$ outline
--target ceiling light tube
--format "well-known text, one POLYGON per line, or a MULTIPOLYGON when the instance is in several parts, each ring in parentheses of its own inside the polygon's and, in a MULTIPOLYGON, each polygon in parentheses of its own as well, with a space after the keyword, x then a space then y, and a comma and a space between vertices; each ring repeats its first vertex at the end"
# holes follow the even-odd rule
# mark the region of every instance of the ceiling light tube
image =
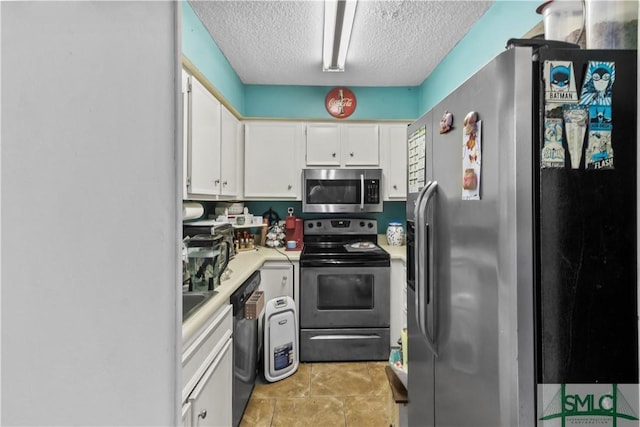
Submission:
POLYGON ((349 44, 356 10, 357 0, 325 0, 324 29, 323 54, 323 71, 330 71, 339 72, 344 71, 349 44))

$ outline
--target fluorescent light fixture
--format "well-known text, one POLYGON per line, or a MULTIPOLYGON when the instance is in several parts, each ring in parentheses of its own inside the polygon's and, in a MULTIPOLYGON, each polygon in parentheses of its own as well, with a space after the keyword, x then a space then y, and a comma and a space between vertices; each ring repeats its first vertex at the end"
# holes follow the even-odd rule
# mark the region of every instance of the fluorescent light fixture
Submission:
POLYGON ((323 71, 328 72, 343 72, 345 68, 346 57, 349 45, 353 24, 357 2, 357 0, 325 0, 324 23, 323 62, 323 71))

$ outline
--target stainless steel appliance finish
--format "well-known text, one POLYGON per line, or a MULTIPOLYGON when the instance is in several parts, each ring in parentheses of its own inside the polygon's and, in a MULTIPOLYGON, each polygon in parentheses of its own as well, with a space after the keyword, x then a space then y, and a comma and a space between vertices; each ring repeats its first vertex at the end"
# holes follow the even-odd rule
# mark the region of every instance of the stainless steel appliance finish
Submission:
MULTIPOLYGON (((542 417, 551 413, 552 425, 568 425, 572 421, 563 401, 553 400, 562 385, 591 385, 632 384, 636 391, 628 400, 637 406, 638 360, 636 257, 636 106, 625 101, 627 95, 636 93, 636 52, 588 51, 573 49, 538 49, 518 47, 505 51, 408 128, 410 167, 407 205, 408 425, 433 426, 547 426, 542 417), (615 61, 617 73, 612 106, 616 118, 614 147, 617 162, 615 171, 572 170, 568 163, 562 168, 540 168, 540 150, 542 145, 541 64, 545 59, 571 61, 580 84, 588 61, 615 61), (462 200, 462 118, 470 111, 476 111, 482 123, 481 200, 462 200), (454 114, 459 125, 446 135, 438 132, 439 119, 446 110, 454 114), (613 335, 599 328, 604 323, 613 335)), ((598 425, 610 425, 599 418, 598 425)))
POLYGON ((359 219, 320 219, 305 221, 304 247, 300 257, 300 361, 322 361, 386 360, 389 353, 389 336, 390 260, 389 254, 377 246, 377 224, 375 220, 359 219))
POLYGON ((303 186, 302 211, 309 213, 345 213, 378 212, 383 212, 382 187, 382 169, 303 169, 303 186))
POLYGON ((233 306, 233 357, 234 361, 233 368, 232 397, 232 425, 236 427, 239 425, 255 384, 257 373, 259 350, 258 327, 258 319, 245 319, 245 303, 252 293, 258 289, 261 280, 260 271, 256 271, 231 295, 230 302, 233 306))

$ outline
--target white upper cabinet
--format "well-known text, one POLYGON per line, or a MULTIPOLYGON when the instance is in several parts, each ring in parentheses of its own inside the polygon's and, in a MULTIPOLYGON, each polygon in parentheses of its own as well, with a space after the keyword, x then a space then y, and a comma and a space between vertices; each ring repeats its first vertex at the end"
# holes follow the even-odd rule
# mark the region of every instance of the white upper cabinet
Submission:
POLYGON ((190 117, 190 130, 188 164, 188 194, 214 196, 219 194, 221 185, 220 174, 220 102, 196 79, 191 76, 190 117))
POLYGON ((200 82, 194 77, 187 74, 183 71, 183 86, 186 86, 186 95, 183 87, 184 107, 184 184, 183 199, 213 200, 235 198, 240 195, 241 181, 239 173, 241 169, 239 165, 242 141, 240 121, 222 105, 214 95, 200 82))
POLYGON ((379 124, 344 124, 341 128, 342 161, 345 166, 378 166, 380 161, 379 156, 379 124))
POLYGON ((379 124, 327 123, 309 123, 306 128, 306 165, 313 167, 319 166, 344 167, 357 167, 378 166, 380 161, 379 154, 379 124))
POLYGON ((182 121, 183 129, 183 138, 182 142, 183 148, 183 160, 182 187, 183 199, 188 199, 188 155, 189 133, 189 74, 182 68, 182 103, 183 123, 182 121))
POLYGON ((304 124, 297 122, 244 121, 245 136, 244 171, 244 198, 258 198, 262 199, 279 198, 301 200, 301 170, 303 166, 304 146, 304 124))
POLYGON ((339 167, 341 158, 340 141, 340 129, 337 124, 319 123, 307 124, 306 131, 306 164, 310 166, 328 166, 339 167))
POLYGON ((381 155, 383 175, 384 200, 406 200, 407 192, 407 124, 381 124, 380 129, 381 155))
POLYGON ((240 177, 238 163, 241 152, 240 147, 242 146, 241 123, 228 109, 223 106, 221 108, 221 151, 220 178, 221 182, 220 193, 221 196, 234 197, 239 195, 240 191, 240 177))

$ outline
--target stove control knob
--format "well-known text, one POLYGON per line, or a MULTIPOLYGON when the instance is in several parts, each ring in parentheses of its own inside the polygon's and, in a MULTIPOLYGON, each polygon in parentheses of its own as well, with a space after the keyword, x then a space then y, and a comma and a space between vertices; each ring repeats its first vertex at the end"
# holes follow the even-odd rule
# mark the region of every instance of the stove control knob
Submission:
POLYGON ((359 227, 364 227, 365 225, 364 221, 361 221, 359 225, 361 226, 359 227))
POLYGON ((317 227, 321 227, 322 225, 320 221, 319 220, 316 224, 317 227))
POLYGON ((313 228, 314 226, 314 224, 310 222, 309 222, 307 226, 309 228, 313 228))
POLYGON ((367 226, 369 229, 373 228, 373 223, 369 222, 367 225, 367 226))

